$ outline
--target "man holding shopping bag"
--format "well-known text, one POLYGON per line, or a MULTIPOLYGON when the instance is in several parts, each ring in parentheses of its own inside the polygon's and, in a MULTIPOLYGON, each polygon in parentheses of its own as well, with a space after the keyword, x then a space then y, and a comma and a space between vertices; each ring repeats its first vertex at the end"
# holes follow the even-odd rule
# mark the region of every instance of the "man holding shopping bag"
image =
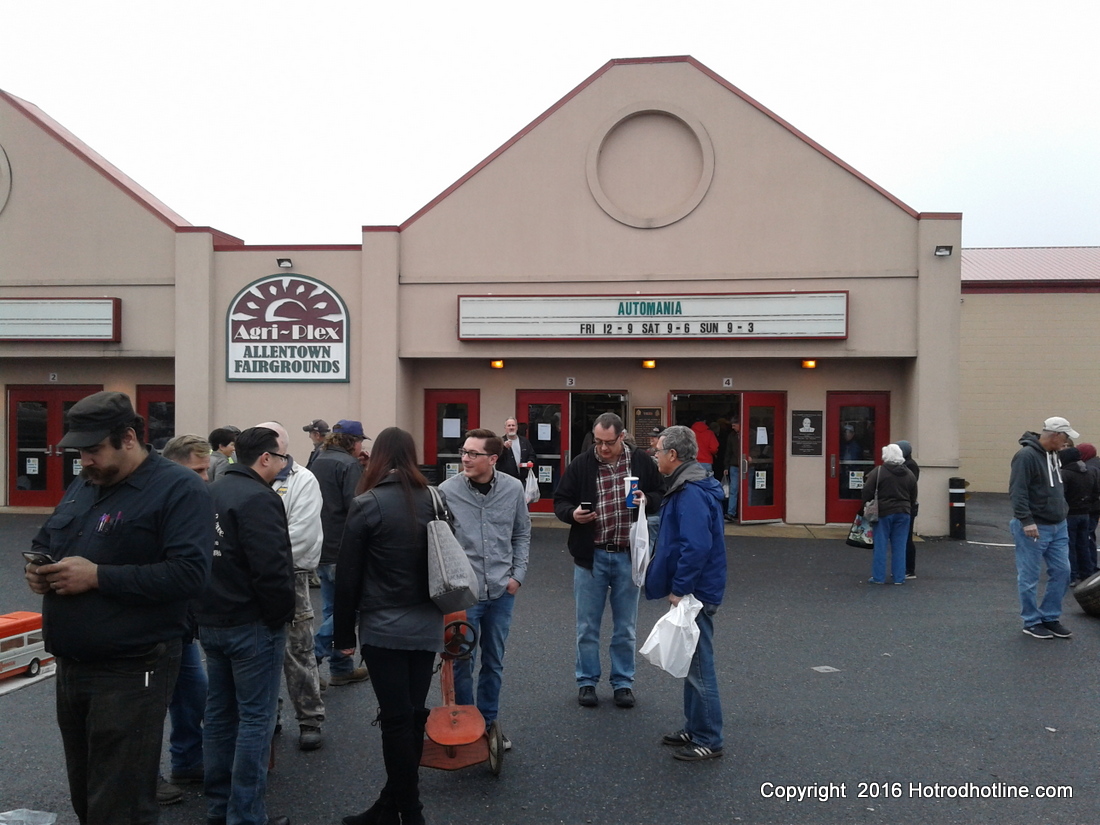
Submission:
POLYGON ((721 485, 697 461, 697 441, 694 433, 685 426, 672 426, 662 432, 657 444, 656 455, 659 470, 666 479, 667 490, 661 506, 661 519, 655 555, 648 570, 645 588, 649 600, 665 598, 675 607, 685 595, 694 595, 703 605, 696 618, 699 636, 684 686, 685 723, 682 729, 664 736, 662 743, 677 747, 672 756, 680 761, 699 761, 723 756, 722 715, 715 669, 713 639, 713 620, 724 595, 727 567, 722 507, 723 493, 721 485))

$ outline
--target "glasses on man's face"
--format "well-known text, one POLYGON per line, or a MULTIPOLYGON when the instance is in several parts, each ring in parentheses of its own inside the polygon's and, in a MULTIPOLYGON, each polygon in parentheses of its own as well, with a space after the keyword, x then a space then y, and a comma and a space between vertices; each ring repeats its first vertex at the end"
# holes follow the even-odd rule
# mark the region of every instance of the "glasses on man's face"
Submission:
POLYGON ((270 451, 265 451, 270 455, 281 459, 285 462, 289 462, 289 455, 281 454, 276 452, 270 451))
POLYGON ((594 438, 594 442, 596 446, 610 447, 617 443, 621 437, 621 433, 620 435, 611 440, 603 440, 598 438, 594 438))
POLYGON ((480 457, 486 457, 490 455, 489 453, 481 452, 460 448, 458 452, 461 457, 468 457, 472 459, 476 459, 480 457))

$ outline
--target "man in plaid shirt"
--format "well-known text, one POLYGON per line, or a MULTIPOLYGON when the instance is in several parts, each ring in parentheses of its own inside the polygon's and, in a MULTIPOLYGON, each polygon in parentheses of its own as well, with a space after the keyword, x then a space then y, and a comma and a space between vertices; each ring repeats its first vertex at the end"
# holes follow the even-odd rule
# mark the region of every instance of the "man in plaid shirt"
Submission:
POLYGON ((554 493, 555 515, 570 526, 568 548, 574 560, 574 593, 576 605, 576 679, 579 705, 594 708, 599 702, 595 689, 601 678, 599 638, 604 607, 610 599, 614 629, 610 645, 611 674, 610 681, 616 706, 631 709, 636 702, 632 691, 635 669, 636 626, 639 589, 633 582, 629 536, 631 522, 647 513, 657 513, 662 497, 663 481, 652 459, 640 451, 633 451, 623 442, 624 423, 615 413, 604 413, 597 418, 593 426, 594 445, 571 462, 554 493), (637 508, 626 508, 625 482, 628 475, 638 477, 637 508))

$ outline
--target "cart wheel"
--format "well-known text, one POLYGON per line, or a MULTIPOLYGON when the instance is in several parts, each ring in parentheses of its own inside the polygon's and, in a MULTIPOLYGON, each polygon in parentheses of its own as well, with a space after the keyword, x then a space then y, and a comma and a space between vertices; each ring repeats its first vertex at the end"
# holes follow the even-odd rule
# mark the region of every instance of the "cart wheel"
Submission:
POLYGON ((26 672, 27 676, 31 678, 36 677, 40 671, 40 661, 35 657, 30 663, 26 672))
POLYGON ((501 771, 504 757, 503 736, 499 721, 493 720, 487 733, 489 749, 489 765, 491 772, 495 775, 499 775, 501 771))

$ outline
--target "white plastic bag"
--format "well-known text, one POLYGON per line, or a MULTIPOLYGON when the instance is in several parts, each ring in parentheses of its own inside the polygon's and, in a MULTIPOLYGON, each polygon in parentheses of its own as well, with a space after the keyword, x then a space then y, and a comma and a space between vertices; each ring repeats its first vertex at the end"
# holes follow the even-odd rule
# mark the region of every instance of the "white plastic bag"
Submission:
POLYGON ((630 539, 632 566, 632 576, 634 584, 640 587, 644 587, 646 572, 650 559, 649 526, 643 511, 639 515, 638 519, 630 526, 630 539))
POLYGON ((640 650, 641 655, 651 663, 680 679, 687 675, 699 637, 700 632, 695 620, 703 604, 689 593, 658 620, 640 650))
POLYGON ((525 499, 528 504, 534 503, 540 501, 540 490, 538 481, 534 468, 529 471, 525 484, 525 499))

